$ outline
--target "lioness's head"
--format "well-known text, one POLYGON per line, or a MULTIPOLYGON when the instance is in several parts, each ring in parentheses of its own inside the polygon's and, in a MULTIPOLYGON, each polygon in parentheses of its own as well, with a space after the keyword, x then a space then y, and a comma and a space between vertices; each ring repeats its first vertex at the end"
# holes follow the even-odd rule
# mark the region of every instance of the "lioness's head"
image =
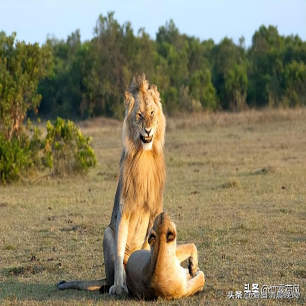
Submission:
POLYGON ((151 150, 155 148, 158 150, 162 150, 164 144, 165 122, 165 118, 163 114, 162 107, 160 100, 160 96, 155 85, 151 84, 150 86, 144 75, 134 77, 134 78, 128 91, 125 92, 126 107, 124 124, 123 129, 123 141, 127 151, 133 150, 134 152, 140 150, 151 150))
POLYGON ((177 233, 175 224, 171 220, 170 216, 164 212, 159 214, 156 218, 154 222, 153 228, 151 230, 148 240, 149 245, 154 248, 155 244, 173 244, 173 247, 176 247, 176 239, 177 233))

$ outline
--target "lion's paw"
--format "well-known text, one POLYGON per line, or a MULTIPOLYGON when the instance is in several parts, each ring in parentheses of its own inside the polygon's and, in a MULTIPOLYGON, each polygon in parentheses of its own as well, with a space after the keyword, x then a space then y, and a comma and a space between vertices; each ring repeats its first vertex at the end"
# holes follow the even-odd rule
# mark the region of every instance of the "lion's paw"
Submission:
POLYGON ((126 283, 126 281, 124 281, 124 283, 123 287, 124 293, 129 293, 126 283))
POLYGON ((117 285, 114 285, 110 287, 109 292, 110 295, 119 295, 123 293, 124 289, 125 288, 117 285))

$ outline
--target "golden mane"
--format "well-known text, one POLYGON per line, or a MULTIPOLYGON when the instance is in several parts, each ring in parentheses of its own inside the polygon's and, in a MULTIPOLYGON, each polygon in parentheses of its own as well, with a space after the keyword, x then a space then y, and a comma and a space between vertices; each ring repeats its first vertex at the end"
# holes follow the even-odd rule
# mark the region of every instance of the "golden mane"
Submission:
POLYGON ((163 155, 155 151, 156 152, 139 151, 135 156, 127 156, 123 162, 121 170, 122 172, 122 195, 124 202, 129 204, 124 207, 130 212, 138 208, 142 207, 150 211, 150 215, 155 215, 157 210, 159 210, 160 205, 162 206, 160 195, 165 183, 166 174, 163 155))
POLYGON ((145 74, 140 74, 142 75, 138 75, 134 76, 134 77, 131 84, 129 88, 129 93, 130 91, 133 95, 134 94, 138 91, 143 91, 148 90, 149 84, 149 83, 146 79, 145 74))
POLYGON ((155 215, 154 211, 159 209, 156 201, 161 201, 160 205, 162 206, 162 200, 160 196, 164 187, 166 174, 164 162, 163 148, 164 146, 164 136, 166 123, 164 115, 162 111, 162 106, 160 102, 160 97, 156 86, 152 84, 149 87, 149 83, 146 79, 144 74, 134 77, 126 97, 127 101, 127 109, 123 126, 123 141, 124 147, 121 162, 121 172, 120 176, 122 187, 122 196, 127 210, 132 211, 138 207, 147 207, 155 215), (145 103, 148 108, 151 104, 155 104, 156 110, 156 130, 151 151, 143 151, 140 141, 135 140, 135 134, 138 130, 135 131, 135 111, 145 103), (154 207, 150 207, 154 204, 154 207))

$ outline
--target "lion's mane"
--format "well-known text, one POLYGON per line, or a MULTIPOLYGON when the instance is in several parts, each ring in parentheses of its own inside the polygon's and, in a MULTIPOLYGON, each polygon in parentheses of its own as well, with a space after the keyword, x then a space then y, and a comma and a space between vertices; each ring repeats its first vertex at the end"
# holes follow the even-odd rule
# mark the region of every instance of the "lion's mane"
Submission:
POLYGON ((163 113, 159 94, 155 85, 151 84, 150 86, 144 75, 134 77, 129 90, 125 93, 126 101, 126 106, 125 117, 123 125, 123 141, 124 147, 121 160, 120 175, 122 190, 122 194, 123 202, 129 206, 123 208, 131 212, 140 207, 147 207, 154 217, 159 205, 163 206, 162 199, 162 194, 165 183, 165 177, 166 175, 163 152, 166 121, 163 113), (143 150, 138 136, 139 129, 135 119, 135 114, 139 108, 146 104, 146 108, 150 106, 154 102, 155 114, 154 119, 149 118, 145 118, 147 123, 155 126, 155 131, 152 149, 148 151, 143 150))

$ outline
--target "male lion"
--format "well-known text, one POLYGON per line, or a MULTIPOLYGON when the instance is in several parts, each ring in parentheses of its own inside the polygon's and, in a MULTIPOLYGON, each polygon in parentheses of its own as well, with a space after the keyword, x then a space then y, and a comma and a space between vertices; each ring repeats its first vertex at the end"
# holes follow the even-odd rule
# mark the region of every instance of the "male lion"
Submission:
POLYGON ((163 113, 159 94, 155 85, 149 85, 144 75, 134 77, 129 90, 125 93, 126 107, 123 128, 123 149, 120 164, 120 175, 110 223, 104 233, 103 247, 106 279, 95 281, 84 281, 62 282, 58 285, 58 289, 77 289, 96 290, 102 287, 110 287, 109 294, 121 294, 123 290, 127 291, 125 283, 125 266, 130 255, 135 251, 141 249, 149 249, 147 238, 155 218, 163 209, 163 193, 165 182, 165 168, 163 151, 166 120, 163 113))
POLYGON ((133 253, 129 258, 126 268, 126 280, 129 293, 138 298, 147 300, 156 299, 159 297, 166 299, 171 299, 189 296, 203 289, 205 281, 204 273, 198 270, 198 259, 196 245, 190 244, 176 246, 176 239, 177 233, 175 225, 167 214, 162 213, 157 216, 150 234, 148 241, 151 247, 151 252, 144 250, 139 250, 133 253), (187 271, 179 264, 184 260, 189 258, 189 264, 187 271))

